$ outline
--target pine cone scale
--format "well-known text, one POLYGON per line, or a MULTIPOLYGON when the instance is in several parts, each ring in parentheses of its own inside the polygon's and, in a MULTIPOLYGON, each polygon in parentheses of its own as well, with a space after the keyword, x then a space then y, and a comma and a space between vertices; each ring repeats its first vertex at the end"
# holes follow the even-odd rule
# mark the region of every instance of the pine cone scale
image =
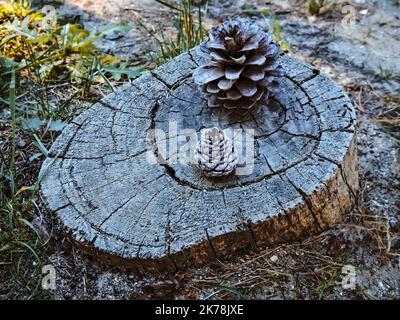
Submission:
POLYGON ((275 46, 272 46, 267 50, 266 55, 268 57, 275 57, 279 52, 279 47, 277 45, 273 45, 275 46))
POLYGON ((246 61, 246 57, 247 56, 243 55, 237 58, 232 56, 229 56, 229 58, 233 60, 235 64, 241 65, 245 63, 246 61))
POLYGON ((246 62, 247 65, 255 65, 259 66, 263 65, 266 61, 267 60, 265 56, 260 55, 256 54, 253 54, 255 55, 249 57, 246 62))
POLYGON ((255 82, 262 80, 265 76, 265 72, 259 67, 255 66, 250 66, 246 68, 244 72, 242 72, 242 75, 247 78, 255 82))
POLYGON ((217 49, 226 50, 224 43, 225 42, 219 41, 209 41, 207 44, 207 48, 212 49, 217 49))
POLYGON ((254 82, 247 79, 241 79, 235 83, 235 86, 241 94, 245 97, 250 97, 254 95, 257 91, 257 86, 254 82))
POLYGON ((263 95, 265 91, 265 89, 259 87, 257 91, 253 96, 249 98, 252 101, 256 101, 260 100, 263 95))
POLYGON ((215 52, 211 52, 210 54, 211 56, 215 61, 227 64, 231 63, 231 61, 230 60, 215 52))
POLYGON ((218 87, 222 90, 227 90, 231 89, 233 85, 234 85, 236 81, 227 79, 220 79, 218 82, 218 87))
POLYGON ((242 97, 241 93, 237 90, 236 89, 232 89, 228 91, 227 90, 226 94, 228 98, 228 99, 233 100, 237 100, 241 98, 242 97))
POLYGON ((207 85, 207 89, 206 89, 208 93, 217 93, 221 91, 221 87, 220 89, 219 86, 214 82, 212 82, 207 85))
POLYGON ((274 71, 277 67, 278 69, 278 62, 276 61, 270 61, 266 60, 268 61, 263 65, 263 71, 274 71))
POLYGON ((239 52, 243 52, 257 49, 259 47, 259 43, 256 39, 255 41, 247 43, 246 44, 240 51, 239 49, 239 52))

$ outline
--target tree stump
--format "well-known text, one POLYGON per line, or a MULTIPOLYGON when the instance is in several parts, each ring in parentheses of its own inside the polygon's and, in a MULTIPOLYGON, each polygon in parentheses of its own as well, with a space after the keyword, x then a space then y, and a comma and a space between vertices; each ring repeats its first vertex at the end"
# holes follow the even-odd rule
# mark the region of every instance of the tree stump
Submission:
POLYGON ((332 80, 313 67, 286 55, 280 56, 280 62, 286 73, 280 80, 281 92, 273 97, 269 106, 264 106, 259 116, 246 115, 234 118, 222 115, 215 109, 207 108, 205 100, 191 77, 193 70, 206 59, 201 47, 197 47, 155 70, 136 79, 100 101, 74 119, 55 142, 42 168, 41 190, 49 209, 58 217, 61 224, 82 247, 104 259, 142 271, 167 271, 203 263, 256 248, 301 239, 331 227, 340 222, 353 206, 358 183, 355 143, 355 111, 348 97, 332 80), (181 136, 185 128, 197 131, 214 126, 239 130, 253 129, 254 165, 251 174, 212 179, 204 177, 195 166, 173 161, 174 155, 163 155, 158 144, 163 139, 167 144, 181 136), (158 129, 166 134, 161 140, 154 135, 148 135, 158 129), (153 161, 149 161, 149 153, 154 155, 153 161))

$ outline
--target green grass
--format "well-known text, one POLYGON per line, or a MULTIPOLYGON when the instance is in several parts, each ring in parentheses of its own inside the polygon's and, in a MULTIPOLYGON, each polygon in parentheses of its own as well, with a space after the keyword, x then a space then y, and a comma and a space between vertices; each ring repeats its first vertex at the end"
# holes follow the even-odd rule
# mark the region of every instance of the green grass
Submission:
POLYGON ((1 216, 0 225, 0 262, 2 269, 0 281, 1 281, 0 297, 4 299, 14 298, 25 299, 42 297, 46 297, 47 293, 41 291, 40 286, 40 272, 42 263, 41 256, 44 243, 35 228, 28 220, 31 218, 29 212, 29 204, 35 204, 35 196, 36 192, 32 192, 30 197, 24 199, 21 194, 29 188, 23 187, 19 188, 17 180, 16 161, 16 142, 17 134, 16 111, 16 86, 15 71, 12 69, 9 90, 9 106, 11 113, 11 140, 10 144, 8 168, 5 168, 6 163, 2 163, 2 175, 0 183, 1 216))
POLYGON ((39 172, 42 162, 48 155, 48 149, 63 127, 85 106, 101 98, 101 94, 94 94, 91 87, 101 88, 101 92, 107 93, 113 90, 119 83, 138 76, 142 73, 143 69, 129 66, 128 63, 112 56, 105 56, 97 50, 94 42, 104 36, 116 31, 125 32, 131 28, 126 25, 111 24, 97 32, 91 32, 73 24, 56 24, 50 29, 44 28, 42 22, 45 17, 26 0, 0 0, 0 299, 27 299, 50 298, 52 293, 41 289, 41 266, 47 262, 51 249, 48 237, 43 238, 43 232, 37 222, 47 214, 43 210, 38 191, 40 179, 39 172), (54 99, 54 93, 62 96, 61 100, 54 99))
POLYGON ((146 25, 145 21, 139 20, 139 24, 146 30, 150 37, 153 38, 157 45, 158 49, 158 54, 151 56, 152 60, 159 64, 163 63, 200 44, 205 39, 207 32, 204 26, 204 17, 207 11, 207 5, 204 10, 205 14, 200 6, 195 6, 193 0, 180 0, 178 4, 173 3, 165 0, 156 0, 157 2, 170 9, 173 16, 173 27, 175 31, 173 35, 168 35, 162 31, 156 33, 155 28, 146 25))
POLYGON ((272 12, 268 10, 264 10, 260 12, 264 20, 265 26, 266 31, 272 34, 273 36, 274 41, 279 44, 281 50, 284 51, 288 51, 290 46, 282 34, 279 22, 273 12, 272 12))
MULTIPOLYGON (((208 38, 208 31, 204 23, 205 18, 207 14, 207 1, 205 6, 194 5, 194 0, 181 0, 177 3, 164 0, 155 0, 169 9, 173 17, 172 27, 173 31, 170 35, 162 31, 156 32, 155 27, 149 26, 142 20, 138 21, 139 25, 143 28, 156 43, 158 50, 157 54, 151 56, 151 59, 158 65, 170 60, 196 46, 208 38)), ((282 51, 288 51, 289 45, 286 41, 281 33, 280 25, 274 14, 270 11, 266 9, 256 9, 249 10, 242 7, 244 13, 259 15, 263 17, 266 31, 272 33, 275 41, 280 45, 282 51)))

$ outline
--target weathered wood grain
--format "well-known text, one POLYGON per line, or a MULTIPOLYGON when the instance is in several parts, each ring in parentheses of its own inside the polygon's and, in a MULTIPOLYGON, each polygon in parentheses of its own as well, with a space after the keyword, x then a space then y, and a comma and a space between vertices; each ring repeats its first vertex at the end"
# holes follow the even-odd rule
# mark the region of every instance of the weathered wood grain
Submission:
POLYGON ((43 165, 41 189, 48 206, 75 240, 89 251, 113 262, 131 266, 140 271, 165 271, 206 262, 255 248, 287 241, 298 240, 331 227, 340 222, 343 216, 352 209, 358 184, 355 144, 354 109, 345 93, 330 79, 311 66, 285 55, 280 60, 287 75, 280 80, 281 90, 262 111, 260 116, 231 117, 206 107, 205 101, 191 77, 193 70, 205 58, 200 48, 196 48, 172 61, 124 86, 77 117, 63 132, 51 148, 49 157, 43 165), (174 154, 163 154, 160 145, 171 143, 180 138, 184 129, 200 130, 212 126, 254 131, 254 171, 249 174, 216 179, 207 179, 193 166, 177 161, 174 154), (167 134, 161 137, 149 134, 156 128, 167 134), (149 161, 149 154, 154 156, 154 161, 149 161))

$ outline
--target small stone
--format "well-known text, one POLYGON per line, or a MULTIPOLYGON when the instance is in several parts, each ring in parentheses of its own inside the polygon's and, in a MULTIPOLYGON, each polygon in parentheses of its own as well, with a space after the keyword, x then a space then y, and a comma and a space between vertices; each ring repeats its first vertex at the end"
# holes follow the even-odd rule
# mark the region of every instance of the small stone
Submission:
POLYGON ((20 148, 24 148, 27 144, 26 140, 21 137, 18 137, 16 142, 18 147, 20 148))
POLYGON ((278 260, 279 259, 278 256, 274 255, 270 257, 271 262, 276 263, 278 260))
POLYGON ((400 231, 400 223, 397 218, 392 216, 392 217, 389 218, 389 223, 390 227, 393 231, 398 232, 400 231))
POLYGON ((4 109, 0 112, 0 118, 4 119, 8 119, 11 118, 11 113, 9 109, 6 108, 4 109))

